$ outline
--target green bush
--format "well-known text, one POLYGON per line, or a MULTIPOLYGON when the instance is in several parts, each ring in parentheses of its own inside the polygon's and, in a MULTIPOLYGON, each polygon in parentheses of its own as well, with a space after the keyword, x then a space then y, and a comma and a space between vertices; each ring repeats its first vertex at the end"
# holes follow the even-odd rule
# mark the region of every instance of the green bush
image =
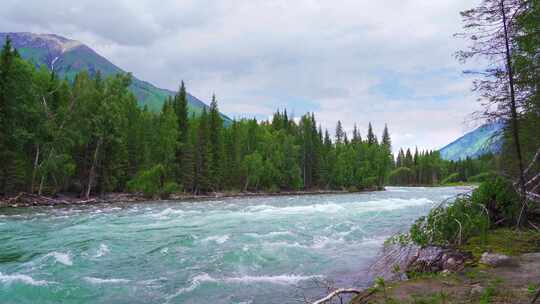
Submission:
POLYGON ((161 191, 160 196, 165 199, 170 197, 171 194, 179 191, 179 187, 177 183, 173 182, 166 182, 163 187, 161 191))
POLYGON ((510 225, 516 222, 519 211, 519 197, 512 185, 511 182, 500 177, 499 177, 483 183, 474 191, 471 198, 474 203, 484 205, 488 211, 493 224, 498 223, 498 225, 510 225))
POLYGON ((266 192, 271 193, 278 193, 280 192, 280 188, 277 186, 273 184, 267 188, 266 191, 266 192))
POLYGON ((461 180, 459 173, 455 173, 451 174, 447 177, 441 182, 444 186, 444 184, 460 182, 461 180))
POLYGON ((519 211, 519 203, 518 196, 510 182, 502 178, 498 177, 492 180, 482 183, 470 196, 464 195, 457 198, 452 204, 439 206, 431 210, 428 216, 419 218, 412 226, 408 234, 398 235, 389 240, 393 243, 403 244, 412 242, 418 245, 456 246, 460 245, 468 239, 475 236, 485 239, 488 229, 503 225, 514 223, 519 211))
POLYGON ((489 219, 483 206, 473 203, 469 197, 459 197, 455 202, 448 206, 440 206, 430 211, 429 216, 419 218, 412 226, 409 233, 411 241, 422 246, 430 245, 447 246, 452 246, 459 245, 468 238, 475 235, 485 234, 489 226, 489 219))
POLYGON ((349 186, 347 189, 348 192, 354 193, 359 191, 357 187, 355 186, 349 186))
POLYGON ((137 174, 135 178, 128 183, 128 189, 133 192, 142 192, 145 197, 153 198, 157 196, 161 193, 162 189, 162 181, 164 174, 165 170, 162 165, 157 165, 149 169, 141 171, 137 174))
POLYGON ((467 181, 473 183, 480 183, 489 181, 494 180, 497 176, 498 175, 494 172, 486 172, 473 176, 469 177, 467 181))

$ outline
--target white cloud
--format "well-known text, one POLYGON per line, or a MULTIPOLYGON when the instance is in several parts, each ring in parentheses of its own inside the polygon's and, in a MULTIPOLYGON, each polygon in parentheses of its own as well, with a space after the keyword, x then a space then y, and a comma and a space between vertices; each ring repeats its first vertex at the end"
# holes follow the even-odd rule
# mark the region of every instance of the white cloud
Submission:
POLYGON ((105 1, 31 0, 25 1, 5 0, 0 16, 0 28, 4 31, 52 32, 85 42, 119 66, 159 86, 175 90, 181 79, 186 80, 189 91, 207 101, 213 92, 217 94, 221 109, 232 116, 267 117, 277 108, 287 107, 298 115, 306 111, 314 111, 322 125, 332 129, 340 118, 349 131, 356 121, 363 132, 370 120, 379 135, 386 122, 393 136, 394 146, 439 148, 465 131, 463 122, 468 114, 476 109, 475 97, 469 92, 469 81, 460 75, 461 68, 451 55, 463 46, 463 42, 452 38, 452 34, 460 30, 460 11, 473 6, 470 0, 386 0, 372 1, 344 0, 340 1, 320 0, 247 0, 213 1, 208 0, 160 1, 105 1), (409 92, 402 97, 398 89, 392 94, 392 81, 409 92), (389 94, 382 94, 373 89, 382 86, 389 94))

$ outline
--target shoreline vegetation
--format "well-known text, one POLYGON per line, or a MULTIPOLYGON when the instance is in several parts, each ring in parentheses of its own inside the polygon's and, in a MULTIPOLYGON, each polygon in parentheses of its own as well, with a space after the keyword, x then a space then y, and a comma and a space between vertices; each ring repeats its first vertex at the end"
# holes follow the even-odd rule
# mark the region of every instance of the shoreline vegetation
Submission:
MULTIPOLYGON (((350 190, 331 190, 319 189, 295 191, 265 192, 266 191, 254 192, 248 192, 228 191, 194 195, 189 193, 173 193, 165 197, 150 197, 146 196, 142 193, 108 193, 87 199, 79 197, 74 193, 68 193, 58 194, 54 196, 46 196, 23 192, 13 196, 0 197, 0 208, 16 208, 38 206, 53 206, 84 205, 118 203, 128 203, 157 201, 162 202, 174 201, 183 202, 188 201, 192 202, 226 198, 270 197, 275 196, 292 196, 315 195, 347 194, 364 193, 379 191, 386 191, 386 187, 404 187, 400 186, 388 185, 384 187, 375 187, 352 191, 350 190)), ((463 182, 459 183, 432 185, 425 185, 405 186, 410 188, 419 187, 477 187, 478 183, 469 183, 463 182)))
POLYGON ((189 202, 205 201, 214 199, 233 198, 263 197, 282 196, 324 195, 335 194, 345 194, 362 193, 378 191, 384 191, 384 189, 376 188, 371 188, 360 191, 334 190, 317 190, 295 191, 269 192, 219 192, 200 195, 181 193, 174 193, 165 198, 155 197, 148 197, 141 193, 109 193, 99 196, 86 199, 78 197, 74 194, 60 194, 53 197, 43 196, 27 193, 21 193, 15 196, 0 198, 0 208, 16 208, 38 206, 87 205, 96 204, 119 203, 151 202, 153 201, 166 202, 170 201, 189 202))
POLYGON ((218 108, 217 98, 213 95, 211 105, 196 113, 188 106, 186 85, 182 82, 177 93, 166 98, 160 111, 153 111, 138 105, 136 96, 129 90, 132 80, 130 75, 117 75, 104 78, 99 71, 85 71, 70 75, 58 75, 47 68, 23 59, 8 37, 0 53, 0 165, 0 196, 14 197, 23 192, 50 197, 63 193, 75 193, 84 201, 90 201, 101 193, 143 193, 145 197, 162 197, 181 192, 202 195, 232 191, 249 192, 287 192, 313 189, 346 190, 352 192, 383 187, 386 183, 404 186, 481 180, 497 168, 497 157, 490 155, 477 160, 445 161, 438 151, 402 149, 394 156, 389 128, 385 125, 379 138, 369 122, 363 134, 355 124, 351 133, 338 121, 333 135, 317 121, 313 112, 297 117, 280 108, 267 120, 242 118, 237 120, 224 119, 218 108))

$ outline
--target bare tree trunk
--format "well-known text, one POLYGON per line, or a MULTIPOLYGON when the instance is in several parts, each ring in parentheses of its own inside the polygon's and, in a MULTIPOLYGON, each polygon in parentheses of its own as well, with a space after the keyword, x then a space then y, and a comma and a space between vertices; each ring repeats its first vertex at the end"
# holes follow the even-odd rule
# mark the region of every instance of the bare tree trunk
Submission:
POLYGON ((102 141, 102 139, 99 139, 96 146, 94 153, 92 165, 90 169, 88 180, 88 182, 85 194, 85 199, 89 199, 90 194, 93 182, 94 182, 96 166, 97 166, 97 161, 99 153, 99 149, 102 141))
POLYGON ((38 192, 38 195, 41 196, 42 194, 43 187, 45 178, 44 174, 43 176, 41 176, 40 184, 38 192))
POLYGON ((38 144, 36 149, 36 153, 34 163, 32 175, 32 177, 30 189, 30 193, 34 194, 34 188, 35 180, 37 172, 38 164, 39 164, 40 148, 39 144, 38 144))
POLYGON ((519 126, 517 114, 517 109, 515 96, 514 79, 511 58, 511 54, 509 40, 507 21, 506 13, 504 4, 504 0, 501 0, 501 10, 503 22, 505 43, 505 55, 508 74, 511 103, 510 102, 511 113, 512 133, 518 161, 519 175, 519 185, 522 198, 522 208, 517 222, 518 227, 522 227, 526 221, 527 213, 527 203, 525 193, 525 183, 523 163, 520 141, 519 134, 519 126))

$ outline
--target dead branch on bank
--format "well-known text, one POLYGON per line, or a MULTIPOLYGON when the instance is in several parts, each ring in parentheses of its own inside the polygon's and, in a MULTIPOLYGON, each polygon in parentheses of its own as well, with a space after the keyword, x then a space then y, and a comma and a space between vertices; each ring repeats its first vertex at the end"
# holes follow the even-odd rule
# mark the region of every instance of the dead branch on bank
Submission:
MULTIPOLYGON (((351 289, 341 288, 336 290, 335 290, 326 296, 312 303, 313 304, 324 304, 329 302, 335 298, 336 297, 346 294, 353 294, 357 295, 362 293, 364 291, 356 289, 351 289)), ((372 291, 371 294, 373 293, 372 291)))

